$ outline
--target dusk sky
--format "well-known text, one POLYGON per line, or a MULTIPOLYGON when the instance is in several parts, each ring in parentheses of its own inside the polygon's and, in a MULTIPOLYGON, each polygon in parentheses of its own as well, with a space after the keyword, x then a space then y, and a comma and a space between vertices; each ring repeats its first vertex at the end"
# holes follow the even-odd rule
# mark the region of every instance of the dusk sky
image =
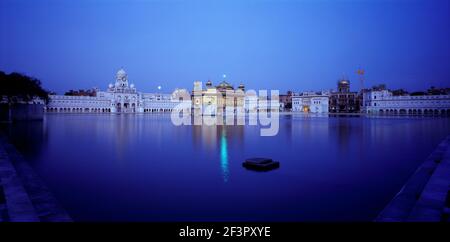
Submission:
POLYGON ((390 89, 405 88, 410 91, 424 90, 431 86, 450 87, 450 0, 411 0, 391 1, 387 0, 281 1, 253 0, 225 1, 38 1, 0 0, 0 70, 8 73, 14 71, 24 73, 42 80, 44 88, 61 93, 69 89, 87 89, 95 86, 103 90, 114 81, 116 71, 122 66, 127 71, 130 82, 135 84, 139 91, 155 92, 160 84, 163 92, 171 92, 175 87, 192 89, 193 81, 198 80, 205 82, 210 78, 216 85, 226 73, 228 81, 236 86, 243 82, 248 89, 278 89, 282 92, 289 90, 298 91, 319 90, 336 88, 336 81, 345 74, 351 81, 353 91, 361 88, 355 71, 360 66, 366 70, 366 87, 385 82, 390 89))

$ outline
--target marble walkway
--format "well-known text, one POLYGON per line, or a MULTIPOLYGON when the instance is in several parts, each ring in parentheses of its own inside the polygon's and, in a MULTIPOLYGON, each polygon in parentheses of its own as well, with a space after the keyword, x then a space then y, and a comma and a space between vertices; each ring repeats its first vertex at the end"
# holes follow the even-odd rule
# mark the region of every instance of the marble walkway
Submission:
POLYGON ((72 221, 70 217, 60 205, 42 181, 13 145, 9 143, 5 136, 0 133, 0 221, 5 222, 67 222, 72 221))
POLYGON ((450 135, 442 141, 434 151, 422 164, 404 186, 401 190, 385 208, 374 221, 380 222, 442 222, 440 221, 450 222, 449 218, 450 212, 450 135))

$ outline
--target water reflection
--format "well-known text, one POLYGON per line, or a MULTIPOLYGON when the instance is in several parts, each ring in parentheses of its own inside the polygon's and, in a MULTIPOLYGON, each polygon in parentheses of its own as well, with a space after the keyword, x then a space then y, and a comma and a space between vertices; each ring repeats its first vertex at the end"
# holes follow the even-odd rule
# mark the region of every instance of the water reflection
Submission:
POLYGON ((357 135, 355 133, 351 133, 351 132, 355 132, 357 130, 353 130, 355 125, 350 125, 351 120, 347 118, 340 118, 332 121, 335 121, 333 125, 331 127, 330 125, 331 131, 331 135, 328 137, 331 137, 335 139, 334 143, 338 145, 339 147, 338 151, 348 151, 350 147, 350 138, 351 134, 357 135))
POLYGON ((280 133, 275 137, 260 137, 260 126, 173 126, 168 115, 62 115, 47 115, 43 123, 28 123, 11 126, 9 135, 28 147, 23 153, 29 157, 30 162, 61 203, 76 221, 207 221, 211 220, 274 221, 333 221, 338 220, 371 221, 391 199, 420 164, 443 138, 450 133, 450 119, 414 118, 385 118, 321 117, 294 115, 280 118, 280 133), (242 168, 241 163, 244 159, 253 156, 261 156, 273 158, 282 162, 282 167, 276 171, 264 173, 251 172, 242 168))
POLYGON ((204 125, 205 126, 192 125, 192 133, 193 145, 195 149, 202 152, 206 151, 211 160, 218 160, 220 164, 221 175, 224 182, 229 181, 230 175, 230 160, 237 158, 235 157, 230 157, 230 150, 237 150, 244 151, 244 126, 238 125, 239 126, 217 125, 210 126, 204 125))
POLYGON ((220 151, 220 156, 221 166, 224 182, 227 182, 229 177, 229 173, 228 154, 227 141, 226 130, 226 126, 222 126, 221 130, 220 151))
POLYGON ((193 133, 192 131, 193 137, 193 142, 196 147, 200 149, 198 150, 206 149, 210 151, 214 152, 216 148, 217 134, 217 126, 208 126, 206 125, 202 126, 196 125, 192 125, 193 133))
POLYGON ((0 131, 9 137, 10 141, 14 144, 17 149, 24 154, 25 158, 35 157, 41 155, 43 147, 47 143, 48 137, 45 120, 36 120, 32 121, 23 121, 12 123, 1 123, 0 127, 0 131))

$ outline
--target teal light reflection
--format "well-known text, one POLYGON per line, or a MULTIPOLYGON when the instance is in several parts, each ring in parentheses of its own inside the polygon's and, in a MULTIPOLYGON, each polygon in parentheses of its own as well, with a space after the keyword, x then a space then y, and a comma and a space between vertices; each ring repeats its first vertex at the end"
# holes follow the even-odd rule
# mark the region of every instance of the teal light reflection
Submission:
POLYGON ((220 148, 221 163, 221 167, 223 175, 224 182, 226 182, 228 181, 229 173, 228 154, 227 143, 226 131, 223 127, 221 135, 220 148))

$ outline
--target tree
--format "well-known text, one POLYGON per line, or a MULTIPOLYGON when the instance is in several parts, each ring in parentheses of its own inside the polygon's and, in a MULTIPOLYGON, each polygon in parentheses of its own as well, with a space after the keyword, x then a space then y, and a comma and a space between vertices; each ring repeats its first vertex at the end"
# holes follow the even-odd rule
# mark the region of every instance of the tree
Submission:
POLYGON ((41 81, 35 78, 31 77, 18 73, 14 72, 9 74, 5 74, 4 72, 0 71, 0 84, 1 88, 0 91, 0 95, 2 98, 6 97, 9 103, 16 103, 22 101, 26 102, 30 101, 34 98, 42 98, 47 103, 49 99, 48 95, 48 91, 44 90, 41 86, 41 81))
POLYGON ((422 91, 416 91, 418 92, 413 92, 409 95, 414 96, 421 96, 426 95, 426 93, 422 91))
POLYGON ((392 92, 394 96, 399 96, 408 95, 408 92, 406 90, 402 89, 396 89, 398 90, 393 90, 392 92))
POLYGON ((73 90, 72 89, 68 91, 63 95, 70 96, 96 96, 96 91, 97 90, 93 89, 83 90, 85 89, 73 90))

